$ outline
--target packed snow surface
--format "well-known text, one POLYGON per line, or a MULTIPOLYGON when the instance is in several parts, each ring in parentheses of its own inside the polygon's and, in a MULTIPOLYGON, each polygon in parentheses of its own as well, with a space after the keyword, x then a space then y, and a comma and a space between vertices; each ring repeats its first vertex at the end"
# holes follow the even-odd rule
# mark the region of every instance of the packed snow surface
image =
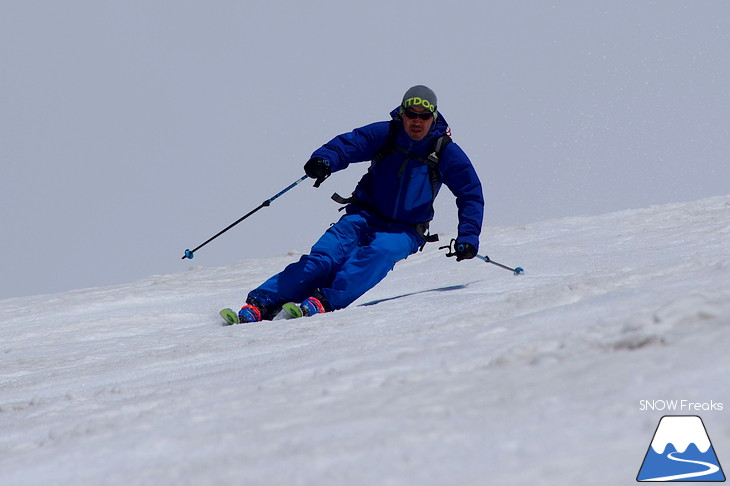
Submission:
MULTIPOLYGON (((457 263, 434 245, 400 263, 387 278, 348 309, 301 320, 224 327, 217 310, 241 305, 248 291, 300 255, 245 261, 223 268, 194 267, 173 275, 159 275, 126 285, 0 301, 0 479, 2 485, 413 485, 606 485, 633 484, 662 414, 701 415, 721 464, 730 464, 730 195, 604 215, 554 220, 522 227, 485 227, 481 252, 504 264, 525 267, 521 277, 477 259, 457 263), (643 401, 679 400, 682 410, 644 409, 643 401)), ((206 261, 202 251, 193 264, 206 261)))

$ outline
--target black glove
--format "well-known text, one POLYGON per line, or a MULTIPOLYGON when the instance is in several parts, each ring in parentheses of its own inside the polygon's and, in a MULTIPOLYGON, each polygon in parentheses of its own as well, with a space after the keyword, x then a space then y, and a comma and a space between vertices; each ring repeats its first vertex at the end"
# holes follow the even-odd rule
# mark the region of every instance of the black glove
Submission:
POLYGON ((474 258, 477 254, 477 250, 472 244, 468 243, 462 243, 456 242, 454 249, 454 253, 456 257, 457 262, 462 260, 474 258))
POLYGON ((317 187, 331 174, 331 170, 329 161, 318 157, 312 157, 305 163, 304 168, 306 175, 312 178, 316 179, 314 186, 317 187))

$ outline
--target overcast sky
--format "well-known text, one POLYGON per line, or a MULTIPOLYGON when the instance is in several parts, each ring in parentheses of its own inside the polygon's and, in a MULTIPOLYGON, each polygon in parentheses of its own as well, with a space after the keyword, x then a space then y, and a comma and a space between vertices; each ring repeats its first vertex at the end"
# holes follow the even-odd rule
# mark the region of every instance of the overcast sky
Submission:
MULTIPOLYGON (((410 85, 426 84, 436 92, 455 139, 471 158, 483 182, 487 204, 482 250, 489 254, 489 226, 515 226, 556 217, 594 214, 730 193, 730 1, 640 1, 372 1, 352 3, 335 0, 289 1, 38 1, 0 3, 0 298, 55 292, 127 282, 152 275, 183 271, 194 265, 223 266, 243 260, 306 250, 339 214, 330 193, 348 194, 368 166, 360 163, 330 178, 317 190, 304 183, 197 253, 194 261, 180 260, 182 255, 297 179, 312 151, 335 135, 387 117, 410 85)), ((455 230, 453 197, 445 190, 439 198, 433 229, 444 234, 455 230)))

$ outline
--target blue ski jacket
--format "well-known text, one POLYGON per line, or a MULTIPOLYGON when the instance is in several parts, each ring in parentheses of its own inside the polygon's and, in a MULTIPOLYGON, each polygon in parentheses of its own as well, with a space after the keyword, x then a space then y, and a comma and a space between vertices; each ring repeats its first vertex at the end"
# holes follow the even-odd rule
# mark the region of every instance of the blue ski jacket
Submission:
MULTIPOLYGON (((401 126, 396 139, 398 149, 370 167, 358 184, 353 194, 358 204, 385 220, 414 225, 431 221, 434 216, 433 202, 435 198, 427 164, 421 161, 431 153, 436 139, 449 131, 448 125, 444 117, 439 113, 426 137, 419 141, 413 141, 401 126)), ((458 213, 458 242, 469 243, 478 249, 483 216, 484 202, 481 183, 469 158, 457 144, 452 142, 443 149, 438 165, 440 176, 436 194, 444 183, 455 196, 458 213)), ((372 160, 383 146, 388 136, 390 121, 383 121, 367 125, 336 137, 315 151, 312 155, 329 161, 332 172, 345 169, 352 163, 372 160)), ((390 112, 393 119, 400 120, 399 108, 390 112)))

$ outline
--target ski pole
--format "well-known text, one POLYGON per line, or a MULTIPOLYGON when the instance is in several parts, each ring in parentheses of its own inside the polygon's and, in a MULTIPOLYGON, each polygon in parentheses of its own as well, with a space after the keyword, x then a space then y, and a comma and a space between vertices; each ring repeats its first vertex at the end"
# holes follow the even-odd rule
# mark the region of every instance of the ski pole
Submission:
POLYGON ((198 246, 192 250, 186 249, 181 259, 190 259, 194 258, 194 253, 238 224, 262 208, 270 205, 273 201, 299 184, 308 178, 310 176, 304 175, 284 189, 272 197, 266 200, 257 207, 246 214, 198 246))
MULTIPOLYGON (((524 269, 521 267, 512 268, 492 260, 486 255, 481 255, 477 254, 476 257, 485 262, 494 264, 499 267, 513 272, 514 275, 519 275, 524 274, 524 269)), ((455 249, 456 241, 455 239, 452 239, 449 245, 440 247, 439 249, 447 249, 448 251, 446 254, 447 257, 451 257, 456 255, 455 249)))
POLYGON ((512 268, 510 267, 494 261, 489 258, 489 257, 485 255, 481 255, 477 254, 476 257, 487 263, 491 263, 501 268, 511 271, 516 275, 524 274, 524 269, 521 267, 512 268))

